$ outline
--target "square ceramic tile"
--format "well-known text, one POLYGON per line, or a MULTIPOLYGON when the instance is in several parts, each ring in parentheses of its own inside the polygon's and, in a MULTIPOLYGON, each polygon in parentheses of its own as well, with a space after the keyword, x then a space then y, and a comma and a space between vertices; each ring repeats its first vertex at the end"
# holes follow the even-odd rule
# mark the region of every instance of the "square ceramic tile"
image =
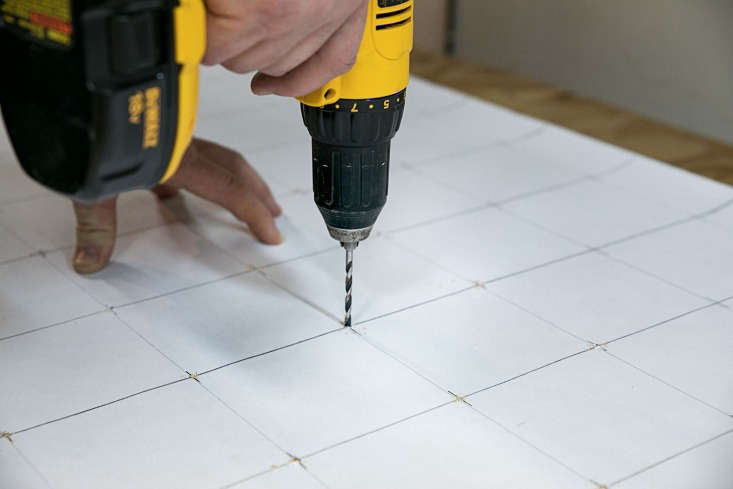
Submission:
POLYGON ((564 128, 548 124, 544 129, 531 136, 512 143, 512 147, 526 157, 536 158, 549 163, 559 164, 569 166, 587 175, 594 174, 611 170, 631 161, 637 155, 627 150, 608 144, 604 142, 564 128))
POLYGON ((406 110, 420 116, 428 116, 435 115, 467 103, 474 99, 458 91, 429 81, 417 76, 411 75, 407 89, 407 101, 406 110))
POLYGON ((590 246, 599 246, 680 220, 687 217, 684 212, 665 206, 612 186, 596 181, 587 180, 573 185, 521 199, 507 204, 504 208, 509 211, 577 242, 590 246))
POLYGON ((218 488, 245 478, 287 461, 287 457, 192 379, 154 390, 51 424, 14 436, 15 443, 55 489, 156 489, 169 487, 198 489, 202 487, 218 488))
POLYGON ((416 166, 441 158, 450 160, 449 155, 462 154, 474 149, 481 148, 496 143, 522 137, 544 126, 543 122, 494 105, 484 104, 463 104, 449 110, 445 110, 432 116, 413 119, 409 124, 403 124, 392 143, 392 152, 395 159, 416 166))
POLYGON ((619 186, 647 198, 654 199, 669 206, 674 207, 692 214, 706 212, 733 199, 733 187, 720 183, 673 166, 640 156, 636 156, 631 164, 616 172, 612 172, 602 177, 603 181, 619 186))
POLYGON ((391 239, 470 281, 487 281, 518 272, 581 252, 586 249, 567 240, 494 208, 489 208, 484 210, 473 212, 394 234, 391 239))
POLYGON ((638 334, 623 339, 608 346, 610 352, 635 366, 697 398, 733 416, 733 332, 733 310, 718 306, 714 306, 693 313, 638 334))
POLYGON ((49 192, 42 187, 25 174, 12 152, 4 152, 0 150, 0 205, 15 201, 27 199, 48 194, 49 192))
POLYGON ((562 163, 543 160, 541 156, 526 156, 509 147, 497 145, 454 157, 434 161, 420 167, 420 171, 435 181, 468 195, 478 198, 485 202, 500 202, 574 181, 583 176, 581 172, 562 163))
POLYGON ((709 489, 729 489, 733 478, 733 466, 730 462, 733 451, 733 433, 729 433, 723 436, 671 459, 618 484, 613 488, 626 489, 647 489, 652 488, 675 489, 704 488, 709 489))
POLYGON ((103 307, 82 290, 67 279, 44 259, 40 257, 33 257, 0 265, 0 339, 24 332, 77 318, 103 309, 103 307))
MULTIPOLYGON (((363 321, 433 299, 470 286, 469 282, 439 268, 428 261, 379 237, 372 237, 361 243, 354 253, 353 284, 353 323, 363 321)), ((345 251, 339 248, 291 262, 266 268, 264 272, 277 283, 312 304, 320 308, 339 320, 344 317, 344 305, 345 251)))
POLYGON ((298 191, 311 196, 311 201, 313 200, 312 151, 310 137, 295 137, 290 144, 252 152, 245 154, 247 160, 268 184, 276 197, 283 194, 298 191))
POLYGON ((238 113, 244 117, 252 111, 258 108, 267 107, 273 97, 259 97, 253 94, 250 87, 253 74, 244 75, 232 72, 219 65, 208 67, 202 66, 200 70, 200 87, 198 113, 198 122, 226 113, 238 113))
POLYGON ((411 488, 432 489, 455 487, 470 489, 498 488, 507 489, 524 489, 534 487, 549 489, 590 489, 595 487, 463 404, 452 403, 446 406, 405 421, 326 451, 304 461, 305 465, 331 489, 411 488))
POLYGON ((237 485, 231 487, 231 489, 324 489, 324 487, 298 463, 291 463, 283 467, 269 472, 237 485))
POLYGON ((3 214, 0 212, 0 263, 23 257, 29 255, 33 252, 33 249, 25 243, 19 239, 20 238, 6 226, 3 226, 3 214))
POLYGON ((590 253, 495 282, 488 285, 488 289, 532 312, 565 330, 594 343, 602 343, 642 329, 705 305, 706 301, 616 261, 596 253, 590 253))
POLYGON ((343 330, 200 376, 200 381, 218 397, 289 453, 300 457, 397 421, 448 401, 451 397, 401 364, 369 345, 350 330, 343 330))
POLYGON ((197 235, 181 224, 174 224, 118 238, 110 264, 102 271, 92 275, 81 276, 73 272, 70 264, 72 249, 50 253, 47 259, 67 276, 101 303, 110 306, 118 306, 226 277, 246 270, 247 268, 213 244, 197 235))
POLYGON ((470 397, 467 401, 491 418, 573 469, 600 484, 608 484, 723 432, 733 426, 733 419, 716 411, 606 354, 599 349, 569 359, 470 397))
POLYGON ((454 215, 470 209, 476 208, 485 203, 485 199, 468 195, 462 192, 447 187, 413 171, 400 168, 392 168, 390 172, 389 191, 387 203, 380 215, 374 230, 378 232, 396 230, 432 220, 454 215))
POLYGON ((605 251, 614 257, 624 261, 704 297, 719 300, 733 296, 733 261, 731 257, 733 250, 733 232, 699 220, 694 220, 609 247, 605 251))
POLYGON ((153 387, 181 378, 186 375, 110 313, 103 313, 25 335, 0 341, 0 355, 3 365, 3 374, 0 378, 0 387, 4 400, 0 406, 0 430, 13 432, 56 419, 153 387))
POLYGON ((465 395, 501 382, 587 348, 586 343, 574 338, 543 321, 479 288, 473 289, 361 325, 358 329, 368 341, 396 356, 439 385, 458 395, 465 395))
MULTIPOLYGON (((197 136, 222 144, 240 152, 246 157, 250 152, 288 145, 309 139, 308 131, 303 122, 299 104, 293 99, 277 97, 270 97, 266 105, 248 110, 240 110, 203 116, 198 121, 196 132, 197 136)), ((310 154, 305 155, 306 159, 310 154)))
MULTIPOLYGON (((2 208, 3 220, 18 236, 38 250, 54 250, 75 245, 76 221, 72 203, 69 199, 59 195, 50 193, 39 198, 8 204, 2 208)), ((123 193, 117 204, 117 231, 118 235, 155 227, 175 221, 176 217, 167 207, 159 204, 157 199, 152 193, 145 191, 123 193)))
POLYGON ((338 328, 338 323, 312 308, 276 286, 256 272, 247 274, 117 309, 119 317, 185 370, 198 373, 299 341, 338 328))
POLYGON ((23 457, 11 443, 4 439, 0 439, 0 487, 7 489, 49 489, 49 487, 42 477, 23 457))
POLYGON ((247 265, 258 267, 279 263, 329 249, 339 247, 339 243, 330 237, 323 219, 310 193, 289 195, 278 199, 284 214, 275 221, 285 241, 278 245, 261 244, 249 231, 246 224, 239 221, 228 211, 223 209, 209 210, 198 216, 188 224, 195 232, 212 242, 247 265))

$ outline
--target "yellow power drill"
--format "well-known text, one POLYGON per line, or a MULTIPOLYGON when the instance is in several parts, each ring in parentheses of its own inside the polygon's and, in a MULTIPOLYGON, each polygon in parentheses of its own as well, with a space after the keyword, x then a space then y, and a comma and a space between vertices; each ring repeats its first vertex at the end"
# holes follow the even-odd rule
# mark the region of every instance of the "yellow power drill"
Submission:
MULTIPOLYGON (((176 172, 193 133, 198 101, 198 69, 205 47, 205 8, 203 0, 0 0, 0 36, 5 68, 0 80, 0 107, 17 158, 28 175, 49 188, 81 201, 99 200, 129 190, 152 187, 167 180, 176 172)), ((312 137, 313 195, 331 236, 343 244, 347 255, 347 289, 345 325, 351 326, 351 266, 354 248, 368 236, 387 198, 390 144, 401 124, 408 81, 413 27, 413 0, 369 0, 365 30, 354 68, 300 99, 302 118, 312 137)))

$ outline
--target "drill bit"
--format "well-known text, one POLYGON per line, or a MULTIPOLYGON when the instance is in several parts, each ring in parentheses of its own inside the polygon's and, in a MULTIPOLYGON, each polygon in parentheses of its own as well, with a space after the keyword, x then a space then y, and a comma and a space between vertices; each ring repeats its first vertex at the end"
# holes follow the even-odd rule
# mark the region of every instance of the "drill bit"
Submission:
POLYGON ((345 289, 346 293, 345 298, 345 314, 344 327, 352 327, 352 320, 351 316, 352 304, 353 264, 353 251, 359 243, 342 243, 346 253, 345 269, 346 273, 345 282, 345 289))

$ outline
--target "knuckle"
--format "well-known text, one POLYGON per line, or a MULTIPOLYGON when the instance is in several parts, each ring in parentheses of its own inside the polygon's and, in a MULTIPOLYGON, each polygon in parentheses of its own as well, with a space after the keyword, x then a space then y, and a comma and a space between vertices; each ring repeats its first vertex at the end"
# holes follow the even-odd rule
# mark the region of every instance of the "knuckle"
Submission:
POLYGON ((261 20, 261 25, 265 26, 267 31, 272 35, 277 35, 282 33, 290 28, 290 20, 298 17, 302 9, 302 0, 267 0, 259 2, 258 11, 258 15, 261 20))

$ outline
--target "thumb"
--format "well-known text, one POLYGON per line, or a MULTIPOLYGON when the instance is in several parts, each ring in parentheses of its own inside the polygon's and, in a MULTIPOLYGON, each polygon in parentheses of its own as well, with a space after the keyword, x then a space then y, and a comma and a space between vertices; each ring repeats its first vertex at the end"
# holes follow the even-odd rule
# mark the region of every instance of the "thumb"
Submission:
POLYGON ((109 261, 114 247, 116 236, 116 196, 114 198, 94 203, 73 203, 77 223, 76 234, 76 246, 72 261, 73 268, 77 273, 86 274, 97 272, 104 268, 109 261))

